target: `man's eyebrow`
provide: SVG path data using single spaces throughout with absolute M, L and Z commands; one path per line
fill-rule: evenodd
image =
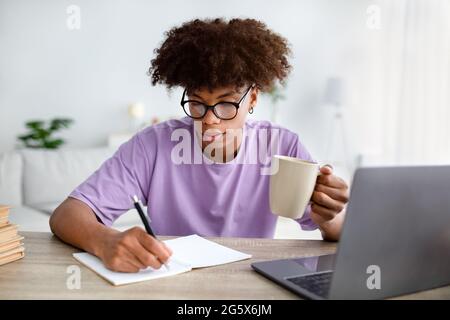
M 198 95 L 194 93 L 190 94 L 194 97 L 196 97 L 200 99 L 201 100 L 203 100 L 203 98 Z
M 217 97 L 216 99 L 219 99 L 233 95 L 239 93 L 235 91 L 229 91 L 231 92 L 227 92 Z

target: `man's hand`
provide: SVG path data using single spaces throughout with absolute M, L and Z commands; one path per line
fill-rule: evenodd
M 326 165 L 320 168 L 321 174 L 317 179 L 314 191 L 311 200 L 312 200 L 311 209 L 311 218 L 320 228 L 324 237 L 331 240 L 338 240 L 343 222 L 343 215 L 342 213 L 349 198 L 348 186 L 344 180 L 334 175 L 332 167 L 328 165 Z
M 166 263 L 172 253 L 171 249 L 167 247 L 164 243 L 159 241 L 148 234 L 141 228 L 135 227 L 124 232 L 116 232 L 109 234 L 103 243 L 101 250 L 99 252 L 99 256 L 107 268 L 114 271 L 125 272 L 137 272 L 141 269 L 149 267 L 156 269 L 161 268 L 161 263 Z

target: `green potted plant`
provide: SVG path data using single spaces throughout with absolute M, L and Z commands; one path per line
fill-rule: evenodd
M 18 139 L 23 143 L 25 147 L 29 148 L 50 149 L 57 149 L 66 142 L 63 139 L 54 137 L 53 134 L 58 131 L 64 128 L 68 128 L 73 122 L 73 119 L 57 118 L 48 122 L 39 120 L 35 121 L 30 121 L 26 122 L 26 126 L 29 130 L 26 134 L 18 136 Z

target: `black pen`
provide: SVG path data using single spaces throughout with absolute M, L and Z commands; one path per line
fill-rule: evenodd
M 135 194 L 132 198 L 134 203 L 134 205 L 139 214 L 142 221 L 144 225 L 146 232 L 157 240 L 159 241 L 152 229 L 151 228 L 148 219 L 144 213 L 139 200 L 137 196 Z M 167 263 L 164 263 L 161 261 L 168 270 L 169 270 L 169 267 Z

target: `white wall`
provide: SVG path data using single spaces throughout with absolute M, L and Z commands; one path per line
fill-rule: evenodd
M 154 49 L 162 40 L 164 31 L 194 17 L 253 17 L 265 22 L 276 31 L 287 37 L 292 45 L 294 56 L 292 63 L 294 68 L 279 117 L 280 123 L 299 133 L 305 144 L 316 158 L 323 158 L 330 119 L 321 107 L 321 98 L 327 76 L 339 75 L 350 80 L 364 61 L 367 1 L 356 0 L 262 1 L 255 0 L 243 1 L 174 0 L 158 1 L 118 1 L 0 0 L 0 152 L 13 149 L 16 143 L 16 136 L 24 131 L 24 122 L 31 119 L 47 119 L 58 116 L 71 117 L 76 121 L 73 127 L 62 135 L 68 142 L 68 146 L 94 146 L 104 144 L 108 134 L 127 130 L 128 126 L 126 108 L 129 103 L 140 101 L 146 105 L 148 117 L 155 115 L 163 117 L 182 114 L 179 104 L 181 90 L 175 90 L 170 97 L 163 87 L 152 87 L 146 74 Z M 69 30 L 66 25 L 66 9 L 71 3 L 81 7 L 81 30 Z M 263 99 L 252 117 L 269 118 L 270 113 L 268 101 Z

